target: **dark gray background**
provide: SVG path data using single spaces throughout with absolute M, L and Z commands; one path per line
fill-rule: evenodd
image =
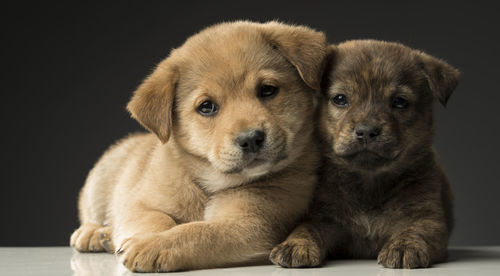
M 141 129 L 129 116 L 124 108 L 133 91 L 154 66 L 168 54 L 170 49 L 181 45 L 186 38 L 204 27 L 218 22 L 239 19 L 262 21 L 277 19 L 290 23 L 305 24 L 326 32 L 330 42 L 340 42 L 348 39 L 369 38 L 398 41 L 445 59 L 463 72 L 461 83 L 445 109 L 437 105 L 437 128 L 436 147 L 453 186 L 456 197 L 456 229 L 451 240 L 451 245 L 500 245 L 499 195 L 500 185 L 497 175 L 499 171 L 499 99 L 498 82 L 500 78 L 499 52 L 500 9 L 477 1 L 467 5 L 455 2 L 419 1 L 410 4 L 405 1 L 324 1 L 281 1 L 177 1 L 130 1 L 90 3 L 29 3 L 17 1 L 16 6 L 1 4 L 1 65 L 2 70 L 1 97 L 2 140 L 1 147 L 0 246 L 67 245 L 70 234 L 78 225 L 76 204 L 77 194 L 94 162 L 111 143 L 130 132 Z

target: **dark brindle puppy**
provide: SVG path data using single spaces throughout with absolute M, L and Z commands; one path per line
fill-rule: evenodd
M 453 225 L 452 196 L 449 184 L 433 150 L 433 102 L 437 98 L 444 106 L 458 83 L 459 72 L 443 61 L 399 44 L 369 40 L 347 42 L 331 48 L 330 63 L 324 82 L 324 92 L 325 98 L 320 123 L 320 129 L 326 153 L 322 179 L 308 217 L 283 243 L 274 248 L 270 256 L 271 261 L 284 267 L 307 267 L 320 265 L 326 256 L 365 258 L 378 258 L 379 263 L 388 268 L 408 268 L 427 267 L 446 258 L 448 238 Z

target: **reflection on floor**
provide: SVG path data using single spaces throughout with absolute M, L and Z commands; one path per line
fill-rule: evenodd
M 368 275 L 389 276 L 438 275 L 469 276 L 500 275 L 500 246 L 493 247 L 467 247 L 453 248 L 449 250 L 449 259 L 447 263 L 438 264 L 429 269 L 399 270 L 385 269 L 376 264 L 376 260 L 331 260 L 323 268 L 303 269 L 285 269 L 270 265 L 203 270 L 175 273 L 174 276 L 195 275 L 234 275 L 238 276 L 263 275 L 290 275 L 297 276 L 306 275 L 310 276 L 335 275 L 355 275 L 359 276 Z M 63 275 L 133 275 L 118 260 L 114 255 L 104 253 L 86 254 L 80 254 L 67 247 L 21 248 L 5 248 L 0 248 L 0 275 L 49 275 L 54 276 Z

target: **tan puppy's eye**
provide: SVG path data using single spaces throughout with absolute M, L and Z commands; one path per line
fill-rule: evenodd
M 258 97 L 264 99 L 270 99 L 272 98 L 278 93 L 279 89 L 278 87 L 270 85 L 261 85 L 258 92 Z
M 213 102 L 209 100 L 206 100 L 199 105 L 197 109 L 199 113 L 203 116 L 212 116 L 216 114 L 218 110 L 218 106 Z
M 331 98 L 331 101 L 335 106 L 343 108 L 348 106 L 349 104 L 347 98 L 348 97 L 344 94 L 336 94 L 335 96 Z
M 405 109 L 408 105 L 409 104 L 408 101 L 404 98 L 400 96 L 395 96 L 397 97 L 394 97 L 391 104 L 393 108 L 401 109 Z

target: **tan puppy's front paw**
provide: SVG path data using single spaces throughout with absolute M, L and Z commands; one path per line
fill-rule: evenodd
M 280 244 L 273 249 L 270 254 L 270 261 L 277 265 L 287 268 L 314 267 L 320 266 L 322 260 L 320 247 L 318 247 L 316 243 L 307 240 L 301 239 L 292 239 L 284 242 Z
M 382 265 L 387 268 L 395 268 L 393 269 L 402 268 L 410 269 L 415 268 L 422 268 L 429 267 L 430 263 L 430 258 L 429 253 L 427 247 L 423 241 L 409 241 L 401 239 L 390 242 L 385 245 L 379 253 L 378 258 L 378 263 Z
M 156 233 L 150 234 L 137 234 L 130 238 L 125 240 L 115 254 L 120 255 L 121 262 L 130 270 L 134 272 L 160 272 L 175 271 L 180 269 L 180 264 L 172 253 L 171 244 L 165 237 Z

